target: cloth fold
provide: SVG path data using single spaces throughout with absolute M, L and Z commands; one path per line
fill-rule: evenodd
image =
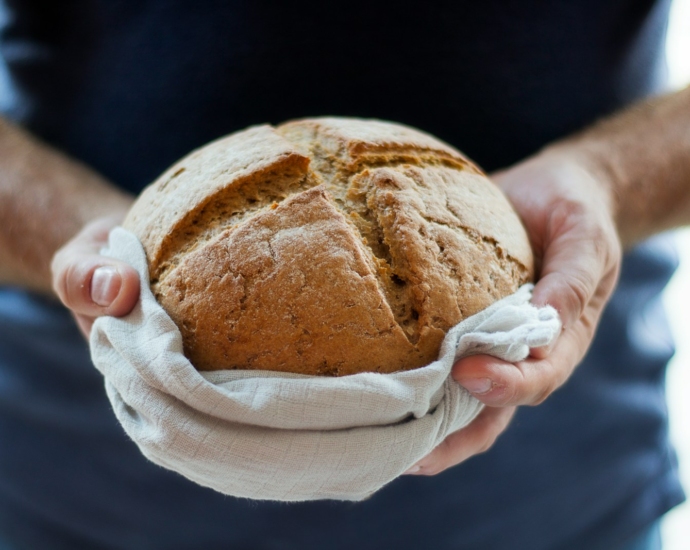
M 390 374 L 364 373 L 338 378 L 315 377 L 277 372 L 243 370 L 198 372 L 183 355 L 181 333 L 151 293 L 144 250 L 136 237 L 120 227 L 111 231 L 108 249 L 104 253 L 134 265 L 142 279 L 140 303 L 124 318 L 102 317 L 95 322 L 91 335 L 92 360 L 104 377 L 107 394 L 119 422 L 147 458 L 202 485 L 230 495 L 263 500 L 296 501 L 323 499 L 362 500 L 384 486 L 434 449 L 449 434 L 469 424 L 481 410 L 483 405 L 448 376 L 456 358 L 484 352 L 514 363 L 527 357 L 530 347 L 546 346 L 557 338 L 561 327 L 557 313 L 552 307 L 536 308 L 529 303 L 532 285 L 525 285 L 513 294 L 457 325 L 447 333 L 438 360 L 420 369 Z

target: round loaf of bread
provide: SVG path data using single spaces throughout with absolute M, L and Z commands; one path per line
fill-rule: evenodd
M 346 375 L 366 371 L 387 373 L 420 367 L 436 360 L 445 333 L 456 324 L 516 290 L 533 277 L 533 259 L 528 239 L 519 219 L 499 189 L 461 153 L 427 134 L 401 125 L 373 120 L 325 118 L 294 121 L 275 127 L 253 127 L 212 142 L 180 160 L 142 193 L 123 224 L 139 237 L 147 255 L 152 292 L 182 332 L 185 354 L 198 370 L 259 369 L 318 375 Z

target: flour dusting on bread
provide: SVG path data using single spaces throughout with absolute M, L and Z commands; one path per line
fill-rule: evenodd
M 460 152 L 428 135 L 402 125 L 370 120 L 327 118 L 295 121 L 274 128 L 265 126 L 251 128 L 211 143 L 177 162 L 141 195 L 123 224 L 137 235 L 146 249 L 154 294 L 180 328 L 187 356 L 199 370 L 257 369 L 340 376 L 365 371 L 388 373 L 422 366 L 435 360 L 444 335 L 450 327 L 511 293 L 533 277 L 533 261 L 527 236 L 516 214 L 498 188 Z

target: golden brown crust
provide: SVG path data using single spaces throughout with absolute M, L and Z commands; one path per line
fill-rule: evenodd
M 257 194 L 275 185 L 276 198 L 287 196 L 282 188 L 297 187 L 307 174 L 309 159 L 301 154 L 287 141 L 279 136 L 268 126 L 257 126 L 215 141 L 193 152 L 172 166 L 153 184 L 145 189 L 128 214 L 123 225 L 139 237 L 147 253 L 151 278 L 156 280 L 179 253 L 184 253 L 209 226 L 227 225 L 237 218 L 242 218 L 256 209 Z
M 210 144 L 177 163 L 141 196 L 124 225 L 138 235 L 146 250 L 154 294 L 182 330 L 186 354 L 200 370 L 251 368 L 315 374 L 345 375 L 363 371 L 392 372 L 421 366 L 435 360 L 444 334 L 451 326 L 513 292 L 533 276 L 532 256 L 524 229 L 503 195 L 469 160 L 445 144 L 421 132 L 395 124 L 351 119 L 314 119 L 287 123 L 274 129 L 267 126 L 252 128 Z

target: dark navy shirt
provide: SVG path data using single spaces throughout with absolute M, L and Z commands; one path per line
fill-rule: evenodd
M 48 142 L 94 168 L 134 194 L 180 156 L 214 138 L 253 124 L 312 115 L 348 115 L 389 119 L 419 127 L 457 146 L 489 170 L 506 166 L 640 97 L 659 91 L 665 77 L 662 50 L 669 1 L 663 0 L 543 0 L 310 2 L 138 0 L 5 1 L 0 48 L 6 71 L 0 103 L 5 113 Z M 570 381 L 541 406 L 520 409 L 509 429 L 491 450 L 433 478 L 402 477 L 363 503 L 317 502 L 287 505 L 234 499 L 197 486 L 178 475 L 147 462 L 117 424 L 105 396 L 102 378 L 90 363 L 86 346 L 65 309 L 48 300 L 10 288 L 0 289 L 0 537 L 27 548 L 423 549 L 604 549 L 631 536 L 683 499 L 668 439 L 663 384 L 664 368 L 673 350 L 658 296 L 675 267 L 674 251 L 662 237 L 642 245 L 626 257 L 619 289 L 606 311 L 593 347 Z

